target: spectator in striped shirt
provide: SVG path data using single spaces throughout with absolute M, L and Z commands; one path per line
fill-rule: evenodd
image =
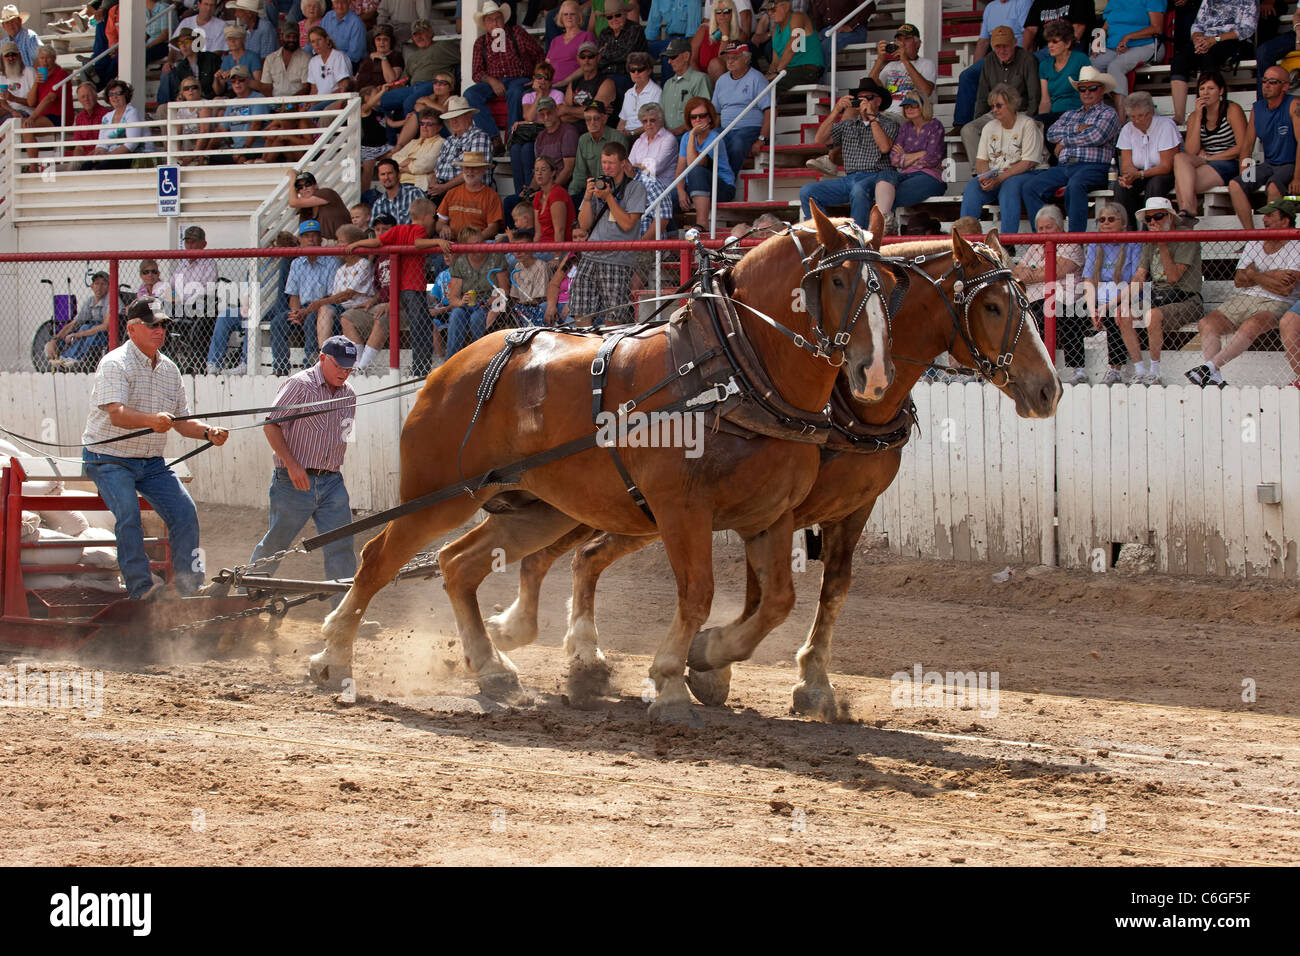
M 276 396 L 274 405 L 285 412 L 271 412 L 263 430 L 272 451 L 274 468 L 270 490 L 270 527 L 249 558 L 251 563 L 290 547 L 309 519 L 314 521 L 318 534 L 340 527 L 352 521 L 348 494 L 340 471 L 355 418 L 356 393 L 348 381 L 359 352 L 356 344 L 340 334 L 322 342 L 318 363 L 289 377 Z M 324 570 L 328 580 L 352 578 L 357 567 L 352 535 L 323 546 Z M 313 416 L 285 420 L 303 410 L 292 407 L 319 403 Z M 258 569 L 272 576 L 279 562 Z M 343 596 L 340 592 L 332 601 L 335 607 Z
M 1039 209 L 1053 198 L 1057 190 L 1064 186 L 1070 233 L 1084 232 L 1087 226 L 1089 190 L 1104 185 L 1121 127 L 1116 110 L 1104 102 L 1104 96 L 1115 88 L 1115 78 L 1087 65 L 1071 83 L 1080 96 L 1083 107 L 1065 112 L 1048 130 L 1045 138 L 1054 144 L 1059 164 L 1051 168 L 1026 173 L 1021 192 L 1031 222 L 1035 221 Z M 1001 205 L 1003 232 L 1019 232 L 1020 211 L 1005 199 Z
M 411 224 L 410 207 L 415 200 L 426 197 L 415 185 L 400 182 L 400 172 L 397 162 L 390 157 L 385 157 L 376 164 L 377 175 L 381 185 L 380 196 L 372 205 L 371 224 L 377 216 L 386 214 L 392 216 L 400 224 Z

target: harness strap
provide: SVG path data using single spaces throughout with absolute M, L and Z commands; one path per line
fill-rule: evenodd
M 546 328 L 533 326 L 511 331 L 505 337 L 503 346 L 493 357 L 486 366 L 476 394 L 477 400 L 476 407 L 458 452 L 457 461 L 458 474 L 462 475 L 461 460 L 466 445 L 484 406 L 492 394 L 503 370 L 515 349 L 528 344 Z
M 604 409 L 604 391 L 614 351 L 623 339 L 639 329 L 627 326 L 618 330 L 604 339 L 591 365 L 592 411 L 593 423 L 600 427 L 599 417 Z M 618 451 L 617 442 L 604 445 L 611 458 L 612 462 L 634 503 L 651 522 L 655 522 L 655 517 L 638 486 L 632 478 Z

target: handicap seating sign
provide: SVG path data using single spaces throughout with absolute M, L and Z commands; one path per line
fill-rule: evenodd
M 180 215 L 180 168 L 176 165 L 164 165 L 157 167 L 158 180 L 157 185 L 157 215 L 167 217 L 174 217 Z

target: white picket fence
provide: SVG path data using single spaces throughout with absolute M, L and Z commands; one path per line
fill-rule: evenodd
M 879 500 L 868 528 L 887 535 L 892 550 L 909 556 L 1089 567 L 1099 558 L 1109 565 L 1116 545 L 1133 542 L 1154 545 L 1161 571 L 1191 575 L 1296 577 L 1300 523 L 1300 389 L 1271 387 L 1218 389 L 1068 386 L 1054 420 L 1020 420 L 1010 401 L 990 387 L 973 384 L 916 386 L 920 429 L 907 446 L 897 480 Z M 89 404 L 92 375 L 0 374 L 0 426 L 46 440 L 78 443 Z M 416 396 L 360 405 L 344 472 L 354 510 L 374 510 L 397 504 L 400 428 Z M 260 430 L 244 418 L 221 423 L 243 426 L 225 446 L 191 459 L 192 493 L 199 502 L 259 506 L 265 502 L 271 467 L 269 450 Z M 194 410 L 231 409 L 271 404 L 282 380 L 266 376 L 202 377 L 186 379 Z M 355 379 L 359 393 L 398 381 L 392 373 Z M 1259 503 L 1258 485 L 1280 484 L 1280 504 Z M 172 436 L 168 453 L 178 456 L 193 445 Z

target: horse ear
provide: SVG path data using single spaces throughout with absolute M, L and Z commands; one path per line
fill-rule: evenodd
M 833 222 L 823 212 L 814 200 L 810 200 L 810 207 L 817 230 L 819 243 L 827 250 L 837 249 L 844 245 L 845 239 L 837 230 Z
M 954 260 L 963 265 L 973 265 L 978 257 L 968 242 L 958 231 L 954 230 L 951 235 Z
M 1000 243 L 998 231 L 993 228 L 985 237 L 985 243 L 995 254 L 1004 266 L 1010 267 L 1011 263 L 1011 256 L 1002 244 Z
M 870 245 L 873 250 L 879 251 L 885 227 L 885 220 L 883 215 L 877 206 L 873 205 L 869 218 L 869 222 L 868 227 L 872 237 Z

